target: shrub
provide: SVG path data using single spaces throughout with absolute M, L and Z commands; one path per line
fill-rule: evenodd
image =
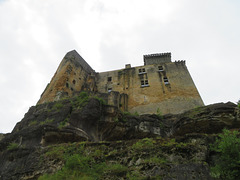
M 29 126 L 33 126 L 37 124 L 37 121 L 35 119 L 33 122 L 32 120 L 29 124 Z
M 86 92 L 82 92 L 79 94 L 80 95 L 76 97 L 72 103 L 74 109 L 80 109 L 85 106 L 88 102 L 89 101 L 89 97 L 87 93 Z
M 97 99 L 100 103 L 102 105 L 107 105 L 106 101 L 103 99 L 99 97 L 95 96 L 93 98 Z
M 235 179 L 240 179 L 240 139 L 236 136 L 240 134 L 236 131 L 231 132 L 231 131 L 224 129 L 222 134 L 219 135 L 219 137 L 213 145 L 211 145 L 211 149 L 219 153 L 219 157 L 217 161 L 215 166 L 211 168 L 211 172 L 212 176 L 223 179 L 230 179 L 228 180 Z
M 160 112 L 160 108 L 157 108 L 157 114 L 156 115 L 161 119 L 163 119 L 163 116 L 161 110 Z
M 59 129 L 63 129 L 62 128 L 67 126 L 69 121 L 69 116 L 66 118 L 61 122 L 60 123 L 58 126 Z
M 7 150 L 13 150 L 18 148 L 18 144 L 16 143 L 11 143 L 7 146 Z
M 61 108 L 62 110 L 63 104 L 61 102 L 57 102 L 53 105 L 52 110 L 57 110 L 58 112 Z
M 40 122 L 40 125 L 49 124 L 53 122 L 55 120 L 53 119 L 48 119 L 48 118 L 44 121 Z
M 151 138 L 145 138 L 138 141 L 138 142 L 132 145 L 132 149 L 137 150 L 149 148 L 151 148 L 153 145 L 154 144 L 157 142 Z

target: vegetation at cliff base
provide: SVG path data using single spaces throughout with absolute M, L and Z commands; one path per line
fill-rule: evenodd
M 89 101 L 89 96 L 87 92 L 82 91 L 79 95 L 80 96 L 78 96 L 72 101 L 72 105 L 74 109 L 80 109 L 86 105 Z
M 240 108 L 240 100 L 239 99 L 237 103 L 239 110 Z
M 7 147 L 8 150 L 13 150 L 18 148 L 18 144 L 16 143 L 10 143 Z
M 214 144 L 213 144 L 211 149 L 219 153 L 219 157 L 218 158 L 215 166 L 211 168 L 213 178 L 214 177 L 215 177 L 227 180 L 231 180 L 240 179 L 240 138 L 238 137 L 240 133 L 236 131 L 231 131 L 224 129 L 222 134 L 219 135 L 219 137 Z

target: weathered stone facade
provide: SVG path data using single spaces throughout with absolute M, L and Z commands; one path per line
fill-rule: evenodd
M 124 69 L 98 73 L 97 74 L 75 50 L 66 54 L 53 78 L 43 93 L 38 103 L 39 104 L 58 100 L 64 97 L 71 97 L 77 94 L 81 91 L 85 91 L 102 97 L 110 105 L 116 106 L 124 111 L 128 111 L 132 113 L 138 112 L 139 114 L 154 113 L 160 112 L 166 114 L 170 113 L 175 114 L 180 113 L 198 106 L 204 105 L 202 100 L 192 79 L 185 64 L 185 61 L 171 61 L 171 53 L 153 54 L 144 56 L 144 66 L 133 67 L 129 64 L 126 65 Z

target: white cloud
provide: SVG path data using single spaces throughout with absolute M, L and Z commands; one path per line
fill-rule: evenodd
M 75 48 L 85 60 L 97 71 L 103 71 L 122 68 L 126 63 L 130 63 L 134 66 L 143 64 L 142 58 L 143 54 L 163 52 L 172 52 L 173 60 L 186 59 L 189 70 L 206 104 L 224 101 L 237 101 L 239 97 L 240 83 L 238 72 L 239 63 L 238 58 L 238 52 L 240 48 L 240 15 L 238 10 L 240 5 L 239 1 L 215 0 L 210 1 L 204 0 L 200 1 L 194 0 L 134 0 L 130 1 L 124 0 L 80 0 L 50 0 L 46 1 L 28 0 L 9 0 L 0 2 L 0 73 L 1 95 L 0 112 L 1 116 L 0 125 L 0 132 L 9 132 L 14 127 L 15 123 L 21 119 L 30 106 L 36 103 L 45 87 L 52 77 L 65 53 Z

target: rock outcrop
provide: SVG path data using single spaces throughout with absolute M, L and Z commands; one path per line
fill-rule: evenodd
M 222 103 L 199 107 L 181 114 L 175 115 L 168 114 L 163 116 L 159 114 L 145 115 L 138 116 L 120 112 L 116 107 L 107 105 L 100 99 L 95 97 L 90 97 L 86 94 L 83 94 L 78 97 L 71 98 L 49 103 L 41 104 L 31 107 L 22 120 L 15 127 L 11 133 L 5 134 L 0 143 L 0 179 L 35 179 L 45 173 L 51 173 L 60 169 L 64 165 L 64 160 L 45 159 L 46 163 L 38 163 L 45 158 L 44 154 L 48 151 L 50 145 L 56 145 L 60 146 L 63 143 L 70 143 L 87 141 L 89 145 L 95 144 L 97 149 L 102 145 L 102 141 L 111 141 L 106 145 L 113 148 L 107 149 L 105 153 L 109 153 L 114 150 L 113 147 L 116 146 L 116 151 L 115 156 L 111 156 L 110 160 L 116 161 L 118 155 L 120 159 L 120 163 L 128 167 L 140 168 L 144 177 L 151 177 L 160 176 L 168 178 L 173 177 L 177 179 L 210 179 L 208 166 L 209 154 L 208 146 L 209 142 L 213 142 L 212 134 L 220 133 L 223 128 L 234 129 L 240 128 L 240 117 L 239 108 L 233 103 Z M 139 154 L 128 154 L 128 146 L 128 142 L 132 145 L 137 141 L 133 139 L 142 139 L 144 138 L 154 138 L 151 148 L 147 148 L 147 155 L 144 151 L 144 146 L 138 150 Z M 149 159 L 151 155 L 163 156 L 166 161 L 163 167 L 156 163 L 151 162 L 146 163 L 146 155 Z M 169 138 L 176 138 L 176 143 L 172 142 Z M 180 143 L 191 143 L 184 146 Z M 161 154 L 156 153 L 161 148 Z M 125 173 L 122 177 L 126 177 Z M 128 173 L 134 173 L 129 171 Z

